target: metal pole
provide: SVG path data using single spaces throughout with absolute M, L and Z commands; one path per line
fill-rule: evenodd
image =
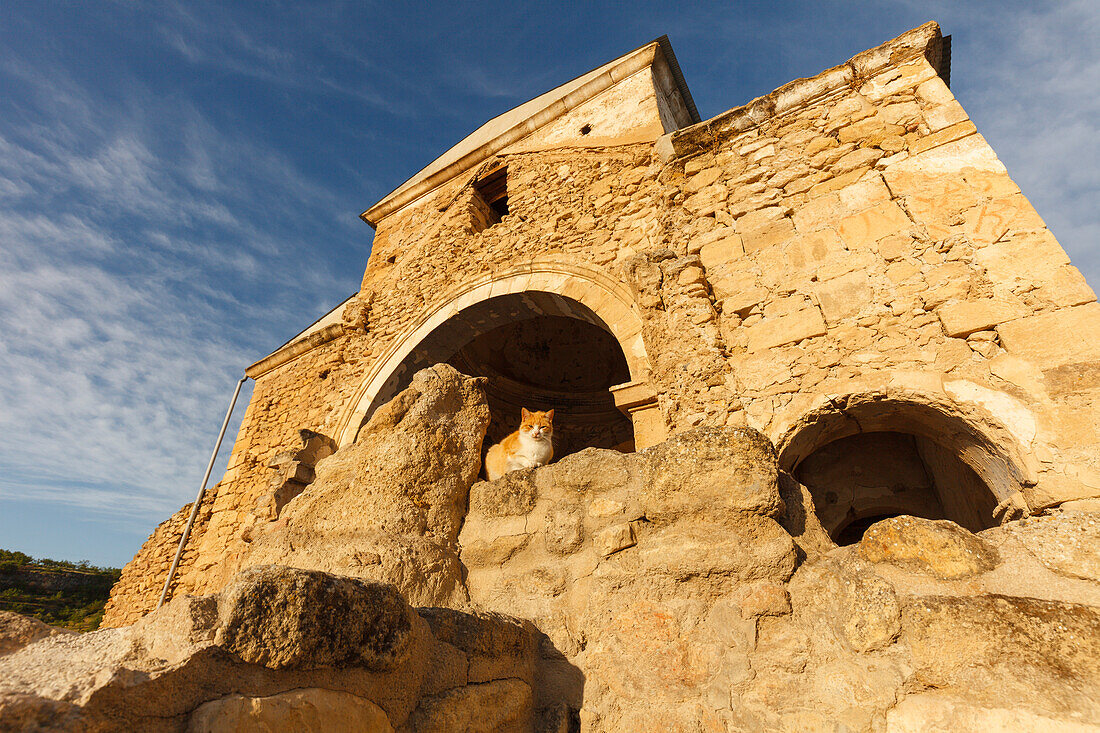
M 164 603 L 192 528 L 200 507 L 208 481 L 239 394 L 243 385 L 248 378 L 246 374 L 238 381 L 222 425 L 191 512 L 172 563 L 156 608 L 159 609 Z

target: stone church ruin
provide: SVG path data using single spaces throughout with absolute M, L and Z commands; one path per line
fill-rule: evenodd
M 100 633 L 43 640 L 0 659 L 0 724 L 79 729 L 202 730 L 306 720 L 312 729 L 397 731 L 1100 730 L 1100 308 L 1092 291 L 950 91 L 950 41 L 930 22 L 842 64 L 702 121 L 666 38 L 645 45 L 487 122 L 361 215 L 377 232 L 359 291 L 246 372 L 256 383 L 223 478 L 203 496 L 175 575 L 168 574 L 192 506 L 161 523 L 121 575 Z M 520 407 L 555 410 L 555 462 L 490 481 L 479 480 L 484 449 L 517 428 Z M 37 674 L 68 665 L 63 684 L 40 685 Z

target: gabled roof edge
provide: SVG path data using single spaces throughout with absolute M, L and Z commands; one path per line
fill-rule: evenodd
M 385 217 L 419 199 L 459 173 L 472 167 L 534 131 L 529 125 L 533 119 L 539 119 L 539 127 L 560 116 L 629 75 L 653 63 L 658 48 L 664 56 L 689 113 L 695 121 L 699 121 L 699 115 L 666 35 L 645 44 L 603 65 L 571 79 L 555 88 L 564 87 L 601 69 L 606 69 L 602 74 L 550 104 L 544 109 L 488 141 L 447 166 L 410 185 L 420 173 L 432 166 L 433 161 L 361 214 L 360 218 L 374 227 Z M 466 140 L 497 118 L 492 118 L 462 140 Z M 648 49 L 652 49 L 650 54 L 641 54 Z M 440 156 L 446 155 L 453 147 Z
M 686 83 L 669 39 L 667 35 L 663 35 L 656 40 L 660 47 L 690 115 L 693 124 L 701 121 L 701 117 L 697 109 L 690 91 Z

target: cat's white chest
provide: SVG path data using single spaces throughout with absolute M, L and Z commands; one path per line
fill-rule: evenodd
M 520 449 L 510 457 L 508 471 L 545 465 L 552 456 L 552 445 L 549 439 L 533 439 L 521 435 L 520 442 Z

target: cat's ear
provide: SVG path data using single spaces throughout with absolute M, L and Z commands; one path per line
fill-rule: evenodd
M 525 421 L 530 418 L 531 414 L 525 407 L 521 407 L 521 419 Z
M 550 409 L 550 410 L 546 412 L 546 417 L 547 415 L 548 420 L 552 421 L 554 417 L 554 409 Z

